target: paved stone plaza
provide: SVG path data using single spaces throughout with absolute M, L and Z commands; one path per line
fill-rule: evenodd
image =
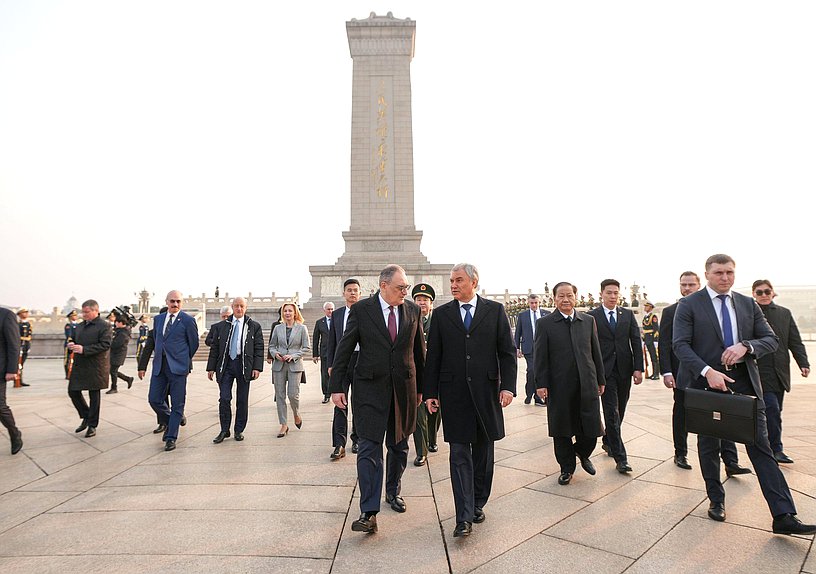
M 754 475 L 727 480 L 727 523 L 715 523 L 706 517 L 707 504 L 695 452 L 690 458 L 695 470 L 685 471 L 673 466 L 670 421 L 671 393 L 657 381 L 647 381 L 633 392 L 623 431 L 634 473 L 623 477 L 601 451 L 593 458 L 599 473 L 593 478 L 579 470 L 569 487 L 556 484 L 558 469 L 546 428 L 546 410 L 516 400 L 505 412 L 508 436 L 497 444 L 494 492 L 485 510 L 488 519 L 467 539 L 452 539 L 454 513 L 446 446 L 443 442 L 426 467 L 413 467 L 413 445 L 402 485 L 408 511 L 400 516 L 385 505 L 379 516 L 380 533 L 369 536 L 350 531 L 351 523 L 359 514 L 353 454 L 337 462 L 329 461 L 331 407 L 321 404 L 318 367 L 308 361 L 308 385 L 301 387 L 304 425 L 280 440 L 268 370 L 253 386 L 246 441 L 211 442 L 218 431 L 217 384 L 207 381 L 203 363 L 197 363 L 188 385 L 187 426 L 182 428 L 177 451 L 165 453 L 159 437 L 151 433 L 157 422 L 146 401 L 147 382 L 137 382 L 132 389 L 104 396 L 98 436 L 87 439 L 72 432 L 79 422 L 67 396 L 60 360 L 30 360 L 27 364 L 28 389 L 8 389 L 8 399 L 24 435 L 24 450 L 12 458 L 4 434 L 0 456 L 0 572 L 289 572 L 587 572 L 600 573 L 695 572 L 816 572 L 816 559 L 811 552 L 812 539 L 771 535 L 771 520 Z M 816 522 L 816 384 L 794 375 L 794 391 L 785 401 L 785 450 L 797 463 L 783 467 L 803 520 Z M 129 359 L 122 371 L 134 374 L 135 364 Z M 519 388 L 523 388 L 524 372 L 520 361 Z M 816 345 L 808 344 L 811 356 L 816 356 Z M 750 464 L 742 450 L 741 463 Z

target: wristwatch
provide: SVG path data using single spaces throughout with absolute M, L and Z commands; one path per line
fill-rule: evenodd
M 742 343 L 741 344 L 747 348 L 749 353 L 753 354 L 753 348 L 751 344 L 746 340 L 744 340 L 740 342 Z

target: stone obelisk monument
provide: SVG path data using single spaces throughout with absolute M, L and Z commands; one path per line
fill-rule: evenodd
M 409 19 L 396 19 L 390 12 L 385 16 L 371 15 L 365 20 L 352 19 L 346 25 L 353 68 L 351 150 L 351 220 L 349 230 L 344 232 L 345 250 L 334 265 L 310 266 L 312 280 L 311 297 L 306 307 L 310 317 L 326 300 L 341 304 L 342 282 L 349 277 L 360 279 L 363 297 L 378 288 L 378 273 L 386 264 L 396 263 L 405 267 L 410 283 L 427 282 L 434 287 L 438 301 L 450 299 L 449 280 L 450 264 L 432 265 L 419 249 L 423 233 L 415 228 L 414 210 L 413 146 L 410 65 L 414 54 L 416 22 Z

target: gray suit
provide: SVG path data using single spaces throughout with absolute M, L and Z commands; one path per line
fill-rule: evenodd
M 310 342 L 307 328 L 302 323 L 294 323 L 287 341 L 286 324 L 282 323 L 275 326 L 269 341 L 269 354 L 274 358 L 276 354 L 285 355 L 290 355 L 295 359 L 290 362 L 285 362 L 275 359 L 272 365 L 272 371 L 275 388 L 275 398 L 280 424 L 287 425 L 287 418 L 286 398 L 288 394 L 294 417 L 299 417 L 299 386 L 304 368 L 302 358 L 310 349 Z

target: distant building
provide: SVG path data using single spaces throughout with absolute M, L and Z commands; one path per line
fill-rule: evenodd
M 803 334 L 812 333 L 816 333 L 816 285 L 804 286 L 801 285 L 795 286 L 773 285 L 777 296 L 773 301 L 791 310 L 793 316 L 800 330 Z M 738 292 L 752 297 L 751 286 L 734 289 Z

